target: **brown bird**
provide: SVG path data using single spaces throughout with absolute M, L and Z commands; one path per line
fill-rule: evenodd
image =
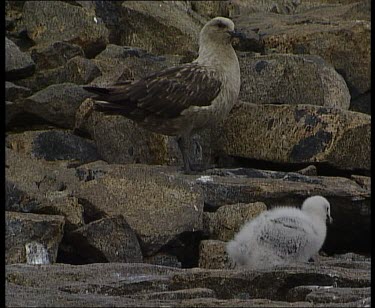
M 200 33 L 199 42 L 199 57 L 192 62 L 160 71 L 141 79 L 128 84 L 104 88 L 91 86 L 83 88 L 98 95 L 95 99 L 95 109 L 108 114 L 122 115 L 136 122 L 144 128 L 157 133 L 178 137 L 178 144 L 183 157 L 185 171 L 189 172 L 193 169 L 188 153 L 191 135 L 198 130 L 224 119 L 228 114 L 238 98 L 240 87 L 240 70 L 237 56 L 231 44 L 233 37 L 243 36 L 234 30 L 234 23 L 229 19 L 222 17 L 216 17 L 205 24 Z

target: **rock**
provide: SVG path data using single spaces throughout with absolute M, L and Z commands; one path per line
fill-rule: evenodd
M 208 18 L 213 18 L 219 16 L 225 17 L 229 17 L 230 8 L 230 4 L 229 1 L 188 1 L 191 3 L 191 7 L 195 12 Z
M 213 138 L 221 151 L 226 154 L 232 156 L 258 160 L 292 164 L 303 163 L 326 164 L 342 170 L 359 170 L 368 173 L 371 168 L 370 157 L 370 129 L 371 117 L 364 114 L 332 108 L 307 105 L 274 105 L 268 104 L 260 105 L 245 103 L 239 103 L 232 110 L 229 116 L 221 127 L 215 131 L 217 137 Z
M 77 84 L 88 84 L 97 77 L 101 75 L 99 68 L 90 60 L 84 58 L 80 56 L 76 56 L 68 61 L 65 66 L 67 75 L 67 81 Z
M 199 33 L 206 20 L 204 20 L 192 12 L 188 13 L 183 7 L 172 2 L 164 1 L 166 2 L 150 1 L 146 2 L 132 1 L 127 1 L 122 3 L 123 13 L 120 23 L 124 23 L 119 45 L 136 46 L 157 54 L 177 54 L 182 55 L 195 54 L 198 49 L 198 39 Z M 142 24 L 138 20 L 143 20 Z
M 226 242 L 219 240 L 204 240 L 200 242 L 199 251 L 199 268 L 216 269 L 226 269 L 230 268 L 230 262 L 227 254 L 225 249 L 226 245 Z
M 36 242 L 42 245 L 47 250 L 49 263 L 53 263 L 56 261 L 57 251 L 58 247 L 63 235 L 64 218 L 62 216 L 42 215 L 19 213 L 6 211 L 5 221 L 6 237 L 6 245 L 5 254 L 6 264 L 17 263 L 25 263 L 27 258 L 25 245 Z
M 366 262 L 367 267 L 362 269 L 354 269 L 347 263 L 347 268 L 335 266 L 319 266 L 310 263 L 292 267 L 281 267 L 273 270 L 253 271 L 215 270 L 197 268 L 191 269 L 181 269 L 136 263 L 106 263 L 75 266 L 65 264 L 45 265 L 38 267 L 22 264 L 6 265 L 6 301 L 11 306 L 38 306 L 43 305 L 52 306 L 61 305 L 86 307 L 90 306 L 151 307 L 169 306 L 176 307 L 310 307 L 315 307 L 318 303 L 311 303 L 306 300 L 291 302 L 286 301 L 286 294 L 291 288 L 305 284 L 321 286 L 322 294 L 329 293 L 331 289 L 323 287 L 336 285 L 336 288 L 362 288 L 364 294 L 371 284 L 370 271 L 370 263 Z M 359 307 L 357 301 L 339 305 L 333 302 L 325 303 L 323 307 Z
M 68 60 L 77 56 L 83 57 L 84 55 L 83 49 L 78 45 L 71 43 L 63 41 L 52 41 L 51 44 L 47 44 L 37 45 L 30 49 L 30 54 L 36 65 L 37 70 L 43 70 L 56 68 L 62 66 L 66 64 Z
M 102 215 L 123 215 L 126 220 L 139 237 L 142 250 L 145 255 L 151 255 L 159 250 L 162 246 L 175 239 L 182 233 L 195 232 L 202 230 L 203 199 L 199 188 L 194 188 L 182 179 L 176 179 L 168 172 L 169 168 L 165 167 L 156 167 L 141 165 L 109 165 L 105 175 L 97 179 L 82 183 L 77 189 L 76 196 L 86 204 L 85 209 L 89 207 L 97 219 Z M 153 196 L 146 199 L 145 196 Z
M 367 298 L 371 296 L 371 288 L 347 288 L 328 288 L 328 291 L 321 288 L 314 290 L 306 296 L 306 300 L 310 302 L 317 303 L 348 303 L 358 301 L 362 299 Z
M 79 181 L 75 174 L 75 170 L 67 168 L 67 162 L 47 162 L 33 158 L 30 158 L 27 154 L 19 153 L 8 148 L 6 148 L 5 158 L 6 156 L 6 178 L 9 183 L 7 189 L 9 197 L 6 201 L 7 206 L 15 206 L 18 208 L 11 210 L 31 212 L 38 207 L 40 203 L 39 198 L 43 197 L 47 197 L 51 194 L 55 196 L 57 194 L 64 196 L 68 196 L 76 186 Z
M 76 115 L 75 131 L 80 134 L 91 137 L 95 142 L 100 156 L 106 161 L 113 163 L 127 164 L 132 163 L 162 164 L 175 165 L 182 165 L 182 157 L 177 145 L 175 138 L 151 132 L 139 126 L 133 121 L 121 116 L 108 116 L 92 110 L 93 100 L 86 100 L 79 108 Z
M 58 41 L 64 41 L 70 43 L 79 45 L 84 51 L 86 56 L 89 58 L 93 57 L 106 47 L 105 46 L 108 42 L 108 30 L 102 22 L 99 17 L 95 16 L 94 12 L 72 4 L 64 2 L 53 3 L 45 2 L 31 2 L 25 4 L 23 8 L 23 16 L 28 35 L 34 41 L 38 44 L 51 44 Z
M 17 45 L 7 38 L 5 38 L 5 67 L 6 79 L 11 81 L 24 78 L 29 76 L 33 74 L 35 70 L 35 64 L 31 58 L 27 53 L 21 52 Z
M 317 169 L 314 165 L 311 165 L 307 166 L 307 167 L 297 171 L 297 173 L 308 176 L 315 176 L 319 175 L 317 173 Z
M 70 83 L 52 85 L 38 92 L 26 99 L 25 106 L 25 110 L 57 126 L 65 128 L 73 128 L 75 120 L 74 119 L 76 111 L 82 102 L 88 97 L 92 96 L 80 86 Z
M 65 243 L 72 245 L 76 253 L 83 263 L 123 262 L 133 263 L 136 262 L 142 262 L 142 254 L 138 240 L 134 232 L 123 217 L 120 214 L 119 216 L 109 217 L 94 221 L 68 234 L 65 239 Z
M 30 95 L 31 94 L 31 90 L 25 87 L 15 85 L 14 83 L 6 81 L 5 86 L 5 96 L 6 100 L 13 102 L 15 102 L 24 98 Z
M 208 224 L 209 225 L 204 227 L 209 230 L 209 235 L 210 239 L 212 239 L 224 241 L 228 241 L 233 238 L 235 234 L 239 231 L 240 227 L 247 221 L 254 218 L 262 212 L 262 211 L 267 210 L 267 206 L 262 202 L 256 202 L 247 204 L 243 203 L 237 203 L 228 205 L 224 205 L 219 208 L 216 212 L 212 213 L 204 213 L 206 214 L 210 214 L 211 217 L 207 220 Z
M 176 256 L 167 253 L 159 252 L 154 255 L 147 257 L 144 258 L 143 262 L 145 263 L 157 265 L 172 267 L 181 268 L 182 264 L 181 263 Z
M 342 76 L 335 71 L 336 70 L 318 56 L 306 55 L 273 54 L 269 55 L 253 56 L 248 53 L 242 53 L 239 58 L 241 73 L 241 88 L 239 99 L 250 103 L 261 104 L 307 104 L 349 109 L 350 103 L 350 96 L 348 88 Z
M 277 206 L 294 206 L 299 207 L 306 198 L 313 195 L 321 195 L 327 198 L 331 205 L 331 214 L 334 220 L 333 224 L 328 226 L 328 233 L 323 249 L 328 253 L 349 252 L 369 252 L 370 212 L 370 203 L 371 195 L 370 191 L 363 188 L 353 181 L 346 178 L 327 176 L 306 176 L 296 173 L 272 172 L 265 172 L 260 170 L 239 168 L 240 169 L 222 169 L 220 175 L 206 175 L 204 181 L 200 180 L 202 176 L 194 176 L 197 185 L 203 189 L 205 209 L 213 212 L 223 205 L 241 203 L 264 202 L 268 209 Z M 352 226 L 356 226 L 353 230 Z
M 237 28 L 257 29 L 258 33 L 262 37 L 266 51 L 273 51 L 279 53 L 286 53 L 318 55 L 333 66 L 338 73 L 342 75 L 348 86 L 352 100 L 371 89 L 370 78 L 370 35 L 371 31 L 370 22 L 366 20 L 349 20 L 347 16 L 343 15 L 344 11 L 337 9 L 337 6 L 329 7 L 325 6 L 320 8 L 312 9 L 304 13 L 292 15 L 281 15 L 269 13 L 256 13 L 249 15 L 243 15 L 232 18 Z M 368 100 L 367 104 L 371 104 Z
M 112 44 L 108 44 L 105 50 L 95 57 L 94 62 L 100 69 L 102 75 L 94 80 L 94 84 L 102 85 L 107 85 L 128 80 L 136 80 L 166 68 L 178 65 L 182 60 L 181 56 L 172 55 L 158 56 L 147 52 L 146 50 L 139 48 L 127 46 L 120 46 Z
M 352 179 L 359 185 L 365 189 L 369 191 L 371 191 L 371 177 L 362 176 L 358 175 L 352 175 L 351 178 Z
M 23 104 L 19 102 L 17 102 L 5 101 L 5 122 L 7 127 L 11 126 L 12 124 L 19 115 L 22 114 L 23 110 Z
M 100 157 L 95 146 L 91 140 L 85 139 L 78 136 L 74 135 L 69 131 L 65 130 L 40 130 L 38 131 L 28 131 L 21 133 L 8 135 L 6 141 L 7 147 L 11 149 L 31 156 L 35 158 L 42 159 L 49 161 L 64 160 L 74 160 L 83 163 L 99 160 Z

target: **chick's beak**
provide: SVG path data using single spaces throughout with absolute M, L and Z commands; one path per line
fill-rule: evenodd
M 328 224 L 332 224 L 333 222 L 333 218 L 332 217 L 327 215 L 326 220 L 326 221 Z

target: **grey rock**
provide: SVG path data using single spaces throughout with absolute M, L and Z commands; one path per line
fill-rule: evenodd
M 35 63 L 27 53 L 21 52 L 17 45 L 7 38 L 5 38 L 5 71 L 7 80 L 15 80 L 24 78 L 33 74 L 35 70 Z
M 17 102 L 5 101 L 5 122 L 7 127 L 11 125 L 19 115 L 23 113 L 23 103 Z
M 100 178 L 82 183 L 77 189 L 75 195 L 90 208 L 96 217 L 102 215 L 123 215 L 131 227 L 139 237 L 141 246 L 145 255 L 151 255 L 158 251 L 162 246 L 175 239 L 183 232 L 196 232 L 202 230 L 203 201 L 201 192 L 198 187 L 192 187 L 190 183 L 171 175 L 168 167 L 157 167 L 141 165 L 112 165 L 107 167 L 107 173 Z M 153 196 L 148 199 L 144 196 Z
M 339 10 L 340 6 L 324 6 L 310 10 L 304 13 L 292 15 L 284 15 L 268 13 L 255 13 L 250 16 L 245 14 L 232 19 L 238 28 L 258 29 L 258 32 L 262 37 L 266 51 L 269 52 L 303 54 L 311 54 L 320 56 L 334 67 L 338 73 L 342 75 L 348 86 L 352 100 L 356 99 L 360 95 L 367 92 L 371 89 L 370 80 L 370 35 L 371 31 L 370 21 L 357 19 L 351 20 L 344 14 L 345 8 Z
M 241 88 L 239 99 L 250 103 L 261 104 L 308 104 L 339 108 L 345 109 L 349 109 L 350 101 L 350 94 L 347 86 L 341 75 L 337 73 L 333 67 L 318 56 L 306 55 L 274 54 L 269 55 L 253 56 L 248 53 L 242 53 L 239 58 L 241 73 Z
M 78 45 L 84 50 L 86 57 L 93 57 L 106 47 L 105 46 L 108 42 L 108 30 L 99 17 L 95 16 L 93 12 L 84 8 L 64 2 L 58 2 L 54 3 L 48 2 L 26 2 L 23 8 L 23 16 L 28 35 L 34 41 L 38 44 L 50 44 L 57 41 L 64 41 Z
M 83 49 L 78 45 L 71 43 L 63 41 L 54 41 L 49 44 L 42 44 L 37 45 L 30 49 L 30 54 L 36 65 L 37 70 L 43 70 L 55 68 L 65 65 L 67 61 L 74 57 L 79 56 L 83 57 L 84 55 Z
M 25 104 L 25 110 L 57 126 L 65 128 L 73 128 L 75 120 L 74 119 L 76 111 L 80 105 L 86 98 L 92 96 L 80 86 L 70 83 L 52 85 L 42 90 L 27 98 Z
M 80 56 L 76 56 L 68 61 L 65 66 L 66 70 L 67 78 L 68 81 L 77 84 L 87 84 L 93 80 L 97 77 L 101 75 L 99 68 L 90 60 L 84 58 Z
M 287 290 L 302 283 L 321 286 L 331 286 L 336 284 L 339 289 L 345 285 L 354 288 L 367 288 L 371 285 L 370 271 L 347 268 L 320 266 L 312 264 L 303 264 L 291 267 L 281 267 L 275 270 L 254 271 L 213 270 L 196 268 L 192 269 L 179 269 L 168 267 L 142 264 L 114 263 L 102 263 L 77 266 L 64 264 L 44 265 L 38 267 L 19 264 L 6 266 L 6 300 L 9 305 L 29 306 L 32 304 L 38 306 L 42 303 L 49 306 L 101 306 L 142 307 L 158 307 L 162 306 L 185 307 L 197 306 L 248 307 L 313 307 L 312 303 L 305 301 L 287 302 L 285 297 Z M 325 303 L 324 305 L 315 304 L 319 307 L 341 307 L 336 303 Z M 339 303 L 348 308 L 357 302 Z
M 19 86 L 11 82 L 6 81 L 5 86 L 5 96 L 6 100 L 14 102 L 21 100 L 31 94 L 31 90 L 25 87 Z
M 199 247 L 199 268 L 216 269 L 227 269 L 231 268 L 230 262 L 227 254 L 225 249 L 226 245 L 226 242 L 219 240 L 201 240 Z
M 25 245 L 35 242 L 37 242 L 44 246 L 48 254 L 49 263 L 54 263 L 56 260 L 58 247 L 63 235 L 64 218 L 61 216 L 53 215 L 41 215 L 26 213 L 9 212 L 7 211 L 5 216 L 6 244 L 5 254 L 6 264 L 17 263 L 25 263 L 27 258 Z
M 74 135 L 69 131 L 63 130 L 40 130 L 38 131 L 27 131 L 22 133 L 8 135 L 6 141 L 7 147 L 39 159 L 43 159 L 48 161 L 65 160 L 74 160 L 83 163 L 99 160 L 100 157 L 95 146 L 91 140 L 85 139 L 78 136 Z
M 371 168 L 370 156 L 370 127 L 371 117 L 364 114 L 333 108 L 305 105 L 275 105 L 269 104 L 259 105 L 241 102 L 233 108 L 229 116 L 220 128 L 216 130 L 217 138 L 213 138 L 221 151 L 231 156 L 283 163 L 301 163 L 328 164 L 336 168 L 346 170 L 360 170 L 368 172 Z
M 66 244 L 71 245 L 84 263 L 120 262 L 126 262 L 131 263 L 138 262 L 142 262 L 142 252 L 136 235 L 123 217 L 120 214 L 119 216 L 109 217 L 94 221 L 86 225 L 67 234 L 64 240 Z
M 329 288 L 325 290 L 321 288 L 314 290 L 306 296 L 306 300 L 310 302 L 317 303 L 348 303 L 358 301 L 362 299 L 367 298 L 371 296 L 371 290 L 369 287 L 365 288 L 348 288 Z

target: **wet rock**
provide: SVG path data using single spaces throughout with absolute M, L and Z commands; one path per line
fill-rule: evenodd
M 348 88 L 344 80 L 341 75 L 337 73 L 333 67 L 318 56 L 305 55 L 276 54 L 257 56 L 253 56 L 248 53 L 242 53 L 239 59 L 241 71 L 241 88 L 239 99 L 243 100 L 250 103 L 261 104 L 308 104 L 339 108 L 345 109 L 349 109 L 350 101 L 350 96 Z
M 27 258 L 25 245 L 36 242 L 43 246 L 47 252 L 49 263 L 54 263 L 56 260 L 58 246 L 62 238 L 63 234 L 64 218 L 61 216 L 53 215 L 39 215 L 27 213 L 8 212 L 7 210 L 5 218 L 6 226 L 6 245 L 5 254 L 6 264 L 17 263 L 25 263 Z M 39 257 L 44 258 L 44 255 Z
M 57 126 L 65 128 L 73 128 L 75 120 L 74 119 L 76 111 L 82 102 L 88 97 L 92 96 L 80 86 L 70 83 L 52 85 L 38 92 L 26 99 L 25 106 L 25 110 Z
M 213 140 L 217 140 L 217 146 L 227 155 L 251 159 L 284 163 L 324 163 L 345 170 L 360 170 L 368 172 L 371 168 L 370 159 L 370 127 L 371 117 L 364 114 L 332 108 L 307 105 L 258 105 L 246 103 L 239 103 L 233 109 L 221 128 Z
M 59 41 L 63 41 L 79 45 L 84 51 L 86 56 L 90 58 L 94 56 L 104 49 L 108 41 L 108 30 L 102 22 L 100 18 L 96 16 L 93 12 L 72 4 L 64 2 L 53 3 L 45 2 L 26 2 L 23 8 L 23 16 L 28 35 L 34 41 L 38 44 L 50 44 Z
M 95 146 L 91 140 L 85 139 L 78 136 L 74 135 L 69 131 L 63 130 L 45 130 L 43 131 L 28 131 L 18 134 L 12 134 L 7 136 L 6 143 L 8 148 L 12 149 L 39 159 L 43 159 L 48 161 L 65 160 L 73 160 L 78 161 L 81 163 L 85 163 L 98 160 L 100 159 Z
M 103 177 L 83 183 L 79 186 L 75 195 L 89 208 L 97 219 L 102 215 L 123 215 L 131 227 L 139 237 L 141 246 L 145 255 L 151 255 L 156 252 L 164 245 L 184 232 L 194 232 L 202 230 L 203 199 L 199 188 L 195 188 L 182 179 L 174 179 L 173 175 L 169 173 L 170 168 L 164 167 L 154 167 L 142 165 L 111 165 L 108 171 Z M 145 196 L 153 196 L 146 199 Z
M 261 202 L 245 204 L 247 203 L 237 203 L 228 205 L 224 205 L 219 208 L 216 212 L 212 213 L 204 213 L 210 215 L 210 218 L 206 220 L 208 226 L 204 228 L 209 230 L 209 236 L 211 239 L 215 239 L 223 241 L 227 241 L 233 238 L 235 234 L 239 231 L 240 227 L 247 221 L 254 218 L 262 212 L 262 211 L 267 210 L 267 206 Z
M 64 241 L 74 247 L 75 252 L 79 256 L 83 263 L 121 262 L 126 262 L 131 263 L 138 262 L 142 262 L 142 254 L 138 240 L 134 232 L 123 217 L 120 214 L 119 216 L 109 217 L 94 221 L 82 227 L 71 232 L 65 237 Z
M 31 58 L 28 54 L 21 51 L 20 50 L 17 45 L 7 38 L 5 38 L 5 67 L 6 79 L 11 81 L 24 78 L 33 74 L 35 70 L 35 64 Z
M 55 41 L 50 44 L 43 44 L 35 46 L 30 49 L 30 54 L 36 65 L 37 70 L 43 70 L 55 68 L 62 66 L 66 64 L 68 60 L 77 56 L 83 57 L 84 53 L 81 47 L 78 45 L 63 41 Z

